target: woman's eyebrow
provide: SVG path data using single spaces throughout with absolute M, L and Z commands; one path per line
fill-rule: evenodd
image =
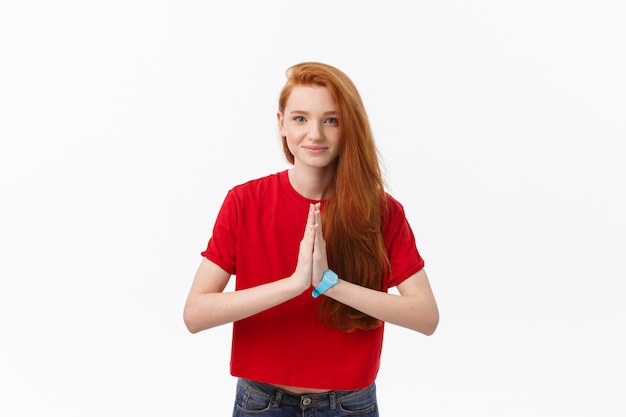
M 302 110 L 292 110 L 288 113 L 291 114 L 298 114 L 309 115 L 310 113 L 306 111 Z M 322 113 L 323 116 L 333 115 L 337 115 L 337 111 L 335 110 L 330 110 Z

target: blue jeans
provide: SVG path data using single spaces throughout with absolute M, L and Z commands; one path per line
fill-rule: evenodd
M 375 384 L 363 389 L 351 391 L 332 391 L 321 394 L 295 394 L 281 390 L 270 385 L 240 378 L 237 384 L 236 400 L 232 417 L 247 417 L 251 416 L 264 417 L 337 417 L 346 416 L 379 417 Z

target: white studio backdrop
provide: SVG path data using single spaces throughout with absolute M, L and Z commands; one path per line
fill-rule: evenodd
M 441 325 L 432 338 L 388 325 L 378 388 L 383 416 L 623 416 L 626 363 L 626 308 L 623 297 L 626 209 L 625 119 L 626 111 L 626 7 L 619 1 L 434 2 L 322 1 L 303 3 L 270 0 L 221 2 L 181 1 L 11 1 L 0 4 L 0 414 L 15 417 L 41 414 L 71 416 L 145 415 L 230 416 L 236 382 L 228 373 L 230 326 L 224 326 L 191 336 L 182 322 L 183 303 L 224 195 L 235 184 L 286 168 L 275 123 L 276 101 L 288 66 L 303 61 L 323 61 L 344 70 L 354 81 L 363 96 L 384 162 L 390 192 L 404 204 L 441 309 Z

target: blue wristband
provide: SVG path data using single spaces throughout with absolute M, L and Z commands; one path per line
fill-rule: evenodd
M 312 296 L 315 298 L 324 293 L 330 288 L 338 283 L 338 276 L 333 270 L 327 269 L 322 275 L 322 279 L 320 285 L 312 291 Z

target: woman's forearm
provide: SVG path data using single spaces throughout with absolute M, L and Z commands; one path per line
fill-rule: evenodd
M 380 320 L 410 329 L 428 335 L 433 334 L 439 322 L 439 313 L 427 279 L 425 273 L 420 271 L 400 287 L 401 295 L 391 294 L 366 288 L 340 279 L 338 283 L 327 291 L 325 295 Z
M 292 278 L 285 278 L 274 282 L 247 289 L 230 292 L 215 292 L 192 294 L 188 298 L 184 311 L 184 321 L 190 332 L 194 333 L 214 327 L 243 319 L 280 304 L 298 295 L 302 292 Z

